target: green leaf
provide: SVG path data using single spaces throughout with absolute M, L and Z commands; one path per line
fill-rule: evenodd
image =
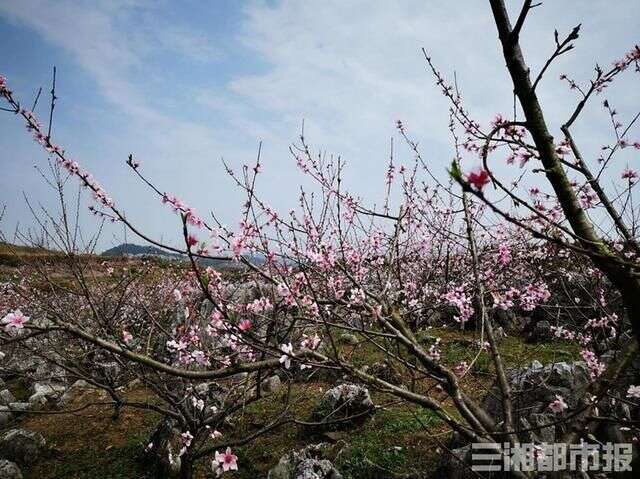
M 458 182 L 462 182 L 463 178 L 462 173 L 459 167 L 459 165 L 455 160 L 451 162 L 451 167 L 448 171 L 451 177 Z

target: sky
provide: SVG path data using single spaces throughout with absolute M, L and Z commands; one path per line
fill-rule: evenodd
M 257 190 L 266 201 L 284 213 L 296 205 L 300 185 L 309 186 L 296 168 L 288 147 L 297 140 L 304 119 L 306 138 L 314 150 L 341 156 L 346 162 L 345 185 L 371 203 L 382 197 L 391 137 L 395 139 L 396 164 L 410 164 L 411 152 L 402 145 L 394 125 L 400 119 L 436 173 L 444 175 L 454 153 L 448 129 L 448 106 L 427 69 L 421 50 L 426 49 L 445 76 L 452 79 L 454 71 L 468 110 L 485 125 L 498 113 L 508 114 L 512 107 L 512 89 L 487 1 L 381 0 L 157 1 L 137 0 L 0 0 L 0 69 L 18 98 L 29 105 L 39 87 L 48 92 L 53 65 L 57 66 L 57 104 L 52 137 L 98 179 L 131 221 L 151 236 L 174 244 L 179 236 L 180 221 L 130 173 L 124 162 L 131 152 L 141 162 L 143 171 L 164 191 L 177 195 L 204 215 L 213 212 L 232 228 L 238 222 L 243 196 L 225 172 L 221 159 L 236 169 L 254 160 L 261 141 L 264 173 Z M 576 49 L 553 64 L 540 87 L 540 98 L 555 135 L 579 99 L 558 78 L 562 72 L 587 82 L 596 63 L 608 66 L 639 42 L 640 3 L 635 0 L 602 0 L 547 1 L 531 13 L 521 38 L 526 59 L 536 73 L 553 50 L 553 30 L 566 34 L 578 23 L 583 24 Z M 54 210 L 57 198 L 33 166 L 46 166 L 46 157 L 15 116 L 0 111 L 0 204 L 7 207 L 0 229 L 10 238 L 18 225 L 25 230 L 34 224 L 24 198 Z M 590 105 L 574 131 L 576 138 L 591 159 L 612 136 L 600 103 L 606 97 L 628 122 L 640 101 L 637 77 L 628 72 L 620 83 Z M 122 227 L 109 225 L 103 233 L 100 245 L 104 249 L 123 241 Z M 82 226 L 90 232 L 98 223 L 83 210 Z M 631 151 L 623 153 L 618 168 L 639 160 Z M 47 115 L 47 98 L 43 97 L 36 112 L 43 118 Z M 512 16 L 517 14 L 521 1 L 508 0 Z

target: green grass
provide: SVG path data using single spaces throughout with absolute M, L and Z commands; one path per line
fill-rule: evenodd
M 156 472 L 141 460 L 143 445 L 147 438 L 143 433 L 127 436 L 124 444 L 106 449 L 96 444 L 87 444 L 86 448 L 71 454 L 67 453 L 57 454 L 52 452 L 52 457 L 46 459 L 47 476 L 42 476 L 40 471 L 34 471 L 25 478 L 46 477 L 50 479 L 116 479 L 129 478 L 152 479 L 157 477 Z
M 378 411 L 374 417 L 360 430 L 349 437 L 350 443 L 342 454 L 338 457 L 336 464 L 345 478 L 354 479 L 371 479 L 378 478 L 383 473 L 406 474 L 425 467 L 425 452 L 419 444 L 429 437 L 429 431 L 441 425 L 441 421 L 430 411 L 424 409 L 405 408 Z
M 573 343 L 558 341 L 534 344 L 525 343 L 522 338 L 515 336 L 508 336 L 499 342 L 499 351 L 506 366 L 511 368 L 525 366 L 536 360 L 546 364 L 563 361 L 572 361 L 579 360 L 580 347 Z M 462 361 L 471 362 L 478 353 L 478 347 L 467 339 L 442 340 L 442 358 L 447 365 L 454 365 Z M 482 352 L 474 365 L 474 371 L 487 373 L 493 370 L 491 355 L 487 352 Z
M 425 443 L 429 441 L 430 433 L 435 430 L 441 431 L 444 425 L 432 412 L 421 408 L 397 403 L 387 408 L 380 409 L 360 427 L 333 434 L 332 439 L 337 442 L 336 452 L 345 446 L 335 462 L 345 479 L 379 478 L 382 470 L 406 473 L 418 469 L 425 463 Z M 322 433 L 311 437 L 303 428 L 289 425 L 271 434 L 260 437 L 252 443 L 236 450 L 241 468 L 236 477 L 247 479 L 266 476 L 266 472 L 285 454 L 293 450 L 303 449 L 306 445 L 330 441 Z M 240 420 L 235 433 L 242 435 L 250 431 L 247 425 L 265 417 L 270 417 L 281 407 L 283 395 L 278 395 L 270 400 L 252 404 L 245 411 L 245 416 Z M 322 393 L 317 387 L 322 387 L 323 391 L 331 385 L 310 386 L 294 385 L 295 404 L 291 408 L 297 417 L 307 418 Z M 373 398 L 376 404 L 390 403 L 390 396 L 374 393 Z

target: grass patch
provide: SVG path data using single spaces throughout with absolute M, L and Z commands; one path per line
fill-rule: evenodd
M 345 478 L 356 479 L 373 479 L 385 474 L 406 474 L 424 469 L 429 463 L 435 467 L 437 460 L 436 455 L 428 452 L 436 450 L 427 446 L 429 444 L 433 445 L 432 436 L 442 431 L 443 425 L 440 419 L 431 411 L 419 408 L 404 408 L 381 410 L 359 431 L 353 432 L 349 438 L 350 442 L 335 463 Z
M 125 408 L 118 419 L 112 419 L 112 408 L 105 406 L 94 406 L 75 414 L 40 415 L 26 416 L 23 423 L 20 427 L 39 432 L 46 438 L 49 449 L 48 456 L 29 470 L 23 471 L 26 479 L 32 478 L 45 479 L 93 479 L 104 478 L 109 479 L 132 478 L 149 479 L 157 477 L 152 469 L 140 460 L 142 451 L 147 442 L 149 433 L 159 419 L 159 415 L 154 412 Z M 132 393 L 137 398 L 142 400 L 148 395 L 144 390 Z
M 580 346 L 574 343 L 561 341 L 553 341 L 533 344 L 525 342 L 520 336 L 511 335 L 499 341 L 499 351 L 507 367 L 524 367 L 536 359 L 544 364 L 566 361 L 580 360 Z M 455 332 L 445 329 L 433 330 L 433 334 L 443 338 L 441 345 L 443 361 L 449 365 L 455 365 L 462 361 L 470 362 L 475 358 L 478 352 L 475 336 L 471 333 Z M 474 366 L 474 371 L 487 373 L 493 371 L 492 358 L 488 352 L 481 352 Z
M 54 479 L 95 479 L 99 478 L 110 479 L 130 478 L 151 479 L 158 477 L 156 471 L 142 462 L 140 455 L 144 443 L 147 438 L 143 432 L 126 436 L 123 443 L 116 446 L 107 446 L 103 443 L 96 443 L 88 442 L 83 449 L 71 453 L 60 451 L 54 451 L 46 461 L 46 466 L 31 471 L 30 477 Z

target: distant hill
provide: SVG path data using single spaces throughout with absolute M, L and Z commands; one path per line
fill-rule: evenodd
M 154 246 L 145 246 L 128 243 L 124 243 L 102 252 L 101 256 L 117 257 L 118 256 L 129 256 L 156 257 L 179 261 L 188 261 L 188 258 L 184 255 L 169 252 Z M 243 268 L 242 263 L 227 260 L 205 259 L 201 259 L 203 264 L 220 268 Z M 265 259 L 263 255 L 244 255 L 252 264 L 259 265 L 264 263 Z
M 124 243 L 107 250 L 100 255 L 105 256 L 151 256 L 164 257 L 170 259 L 184 259 L 181 255 L 175 253 L 171 253 L 154 246 L 145 246 L 128 243 Z

